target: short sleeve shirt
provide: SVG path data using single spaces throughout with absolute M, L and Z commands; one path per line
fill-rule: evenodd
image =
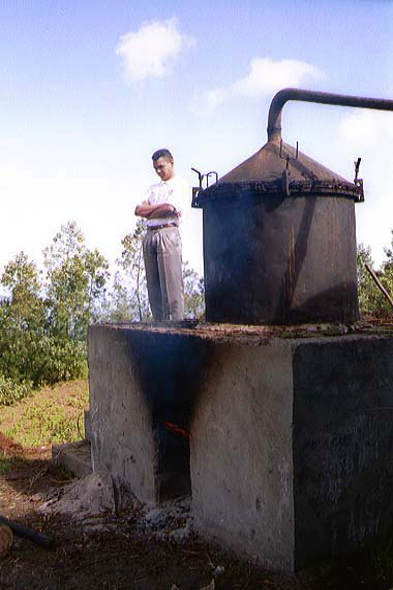
M 167 181 L 162 181 L 149 187 L 146 192 L 144 198 L 150 205 L 154 205 L 166 203 L 171 205 L 177 210 L 175 211 L 183 214 L 180 219 L 174 214 L 171 216 L 166 216 L 162 218 L 148 219 L 147 223 L 149 227 L 153 227 L 164 224 L 174 222 L 178 223 L 182 219 L 183 219 L 189 203 L 189 185 L 184 179 L 176 175 Z

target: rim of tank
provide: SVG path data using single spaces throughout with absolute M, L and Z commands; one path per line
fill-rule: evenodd
M 268 142 L 252 156 L 226 174 L 215 184 L 198 191 L 194 198 L 193 205 L 201 207 L 208 202 L 221 199 L 234 199 L 243 197 L 266 197 L 279 195 L 284 198 L 322 196 L 350 198 L 356 201 L 363 201 L 363 188 L 362 183 L 357 184 L 351 182 L 328 169 L 323 165 L 286 143 L 282 142 L 278 145 L 272 142 Z
M 195 204 L 201 206 L 211 201 L 226 200 L 248 197 L 265 197 L 281 195 L 284 198 L 307 197 L 313 196 L 324 197 L 350 198 L 356 201 L 361 200 L 362 194 L 361 188 L 354 184 L 335 181 L 334 182 L 317 180 L 301 182 L 297 181 L 293 181 L 289 183 L 289 195 L 286 194 L 281 180 L 269 181 L 256 181 L 226 182 L 216 184 L 199 191 L 195 198 Z

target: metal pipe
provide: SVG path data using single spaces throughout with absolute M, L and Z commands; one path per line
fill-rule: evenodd
M 379 289 L 380 289 L 382 293 L 392 307 L 393 307 L 393 301 L 386 289 L 384 287 L 379 280 L 375 272 L 369 264 L 365 263 L 364 265 L 366 269 L 369 273 Z
M 336 94 L 291 88 L 286 88 L 279 91 L 273 98 L 270 106 L 268 118 L 268 142 L 280 143 L 281 139 L 281 112 L 286 102 L 290 100 L 294 100 L 334 105 L 393 111 L 393 100 L 361 97 Z
M 53 539 L 19 524 L 12 521 L 5 517 L 0 516 L 0 524 L 4 524 L 8 526 L 15 535 L 24 538 L 28 539 L 46 549 L 52 549 L 54 545 L 54 541 Z

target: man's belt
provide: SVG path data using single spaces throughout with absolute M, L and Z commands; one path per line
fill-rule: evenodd
M 155 226 L 148 226 L 148 230 L 152 231 L 154 230 L 158 230 L 166 228 L 174 227 L 178 227 L 178 224 L 174 222 L 169 223 Z

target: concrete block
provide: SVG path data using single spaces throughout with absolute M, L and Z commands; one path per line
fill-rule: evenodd
M 204 388 L 195 413 L 191 429 L 191 457 L 192 505 L 197 527 L 202 534 L 210 536 L 242 556 L 251 558 L 273 569 L 293 571 L 295 555 L 294 546 L 295 533 L 293 485 L 292 426 L 293 405 L 292 347 L 279 341 L 264 346 L 256 347 L 233 344 L 222 344 L 214 348 L 205 377 Z
M 391 530 L 393 511 L 391 500 L 393 477 L 393 431 L 391 427 L 393 400 L 393 337 L 348 336 L 344 337 L 290 341 L 271 341 L 259 347 L 222 345 L 215 348 L 192 425 L 191 457 L 192 499 L 196 523 L 201 533 L 219 541 L 222 545 L 267 567 L 290 572 L 328 557 L 356 550 L 383 538 Z
M 261 327 L 260 337 L 251 336 L 237 327 L 222 337 L 202 327 L 192 330 L 171 330 L 120 325 L 91 326 L 89 333 L 90 401 L 93 469 L 106 469 L 126 484 L 139 499 L 156 502 L 181 495 L 192 488 L 192 508 L 196 526 L 201 534 L 268 568 L 290 572 L 333 555 L 359 549 L 384 537 L 392 525 L 393 433 L 391 426 L 393 399 L 393 336 L 354 335 L 297 339 L 268 337 Z M 172 433 L 173 440 L 164 425 L 169 422 L 189 433 L 190 439 Z
M 206 344 L 192 337 L 186 337 L 178 333 L 168 333 L 164 330 L 138 330 L 129 325 L 95 325 L 89 327 L 88 340 L 91 437 L 93 469 L 108 469 L 115 478 L 124 482 L 140 500 L 160 503 L 168 499 L 190 494 L 189 451 L 189 440 L 187 434 L 207 351 Z M 168 423 L 185 432 L 184 437 L 167 428 Z
M 340 554 L 372 544 L 390 534 L 393 518 L 393 506 L 391 500 L 393 489 L 393 337 L 367 337 L 355 336 L 298 343 L 294 348 L 293 367 L 293 439 L 295 530 L 296 564 L 298 568 L 328 554 Z

